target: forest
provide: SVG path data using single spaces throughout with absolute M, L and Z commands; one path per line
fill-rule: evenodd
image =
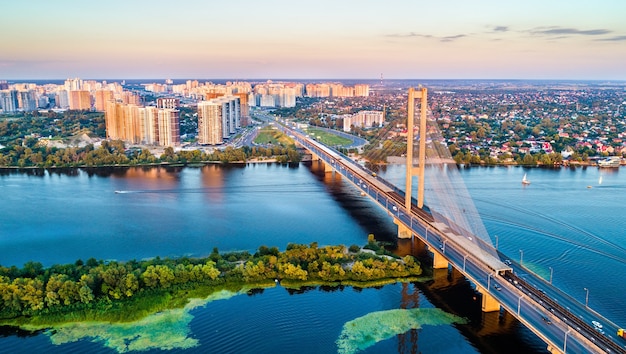
M 78 260 L 74 264 L 55 265 L 45 268 L 38 262 L 28 262 L 21 268 L 0 266 L 0 324 L 15 325 L 35 325 L 61 323 L 70 321 L 91 320 L 119 322 L 134 320 L 150 313 L 183 305 L 193 296 L 200 294 L 205 297 L 220 289 L 271 283 L 276 282 L 288 287 L 296 287 L 313 284 L 324 285 L 350 285 L 363 287 L 377 285 L 376 281 L 408 279 L 420 275 L 422 271 L 420 263 L 411 256 L 396 258 L 384 255 L 384 251 L 371 236 L 365 250 L 356 245 L 346 247 L 342 245 L 319 247 L 316 242 L 309 245 L 288 244 L 286 250 L 281 252 L 277 247 L 261 246 L 254 255 L 246 251 L 220 254 L 216 247 L 206 258 L 154 258 L 149 260 L 120 262 L 113 261 L 107 262 L 91 258 L 86 261 Z

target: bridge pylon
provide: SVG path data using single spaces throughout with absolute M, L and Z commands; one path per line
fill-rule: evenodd
M 424 203 L 424 181 L 426 153 L 426 138 L 427 108 L 427 89 L 422 87 L 417 90 L 413 88 L 409 88 L 408 97 L 407 137 L 407 151 L 405 201 L 405 206 L 407 210 L 411 210 L 412 202 L 412 183 L 414 175 L 418 177 L 417 206 L 422 209 Z M 415 115 L 415 103 L 416 99 L 420 99 L 419 137 L 418 166 L 414 167 L 413 160 Z

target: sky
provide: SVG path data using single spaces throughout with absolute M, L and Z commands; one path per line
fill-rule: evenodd
M 492 0 L 317 0 L 313 1 L 279 0 L 118 0 L 96 1 L 74 0 L 0 0 L 0 80 L 81 78 L 86 79 L 143 79 L 156 78 L 241 79 L 378 79 L 382 75 L 387 79 L 527 79 L 626 80 L 626 0 L 528 0 L 522 1 Z

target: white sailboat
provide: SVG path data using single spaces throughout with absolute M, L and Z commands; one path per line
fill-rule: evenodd
M 598 184 L 601 185 L 602 183 L 602 176 L 600 176 L 599 179 Z
M 522 184 L 525 185 L 529 185 L 531 183 L 527 178 L 527 174 L 524 174 L 522 181 Z

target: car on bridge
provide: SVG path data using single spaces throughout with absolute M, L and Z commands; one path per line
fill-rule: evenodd
M 546 324 L 551 325 L 552 323 L 552 321 L 548 318 L 544 316 L 542 316 L 542 319 Z

